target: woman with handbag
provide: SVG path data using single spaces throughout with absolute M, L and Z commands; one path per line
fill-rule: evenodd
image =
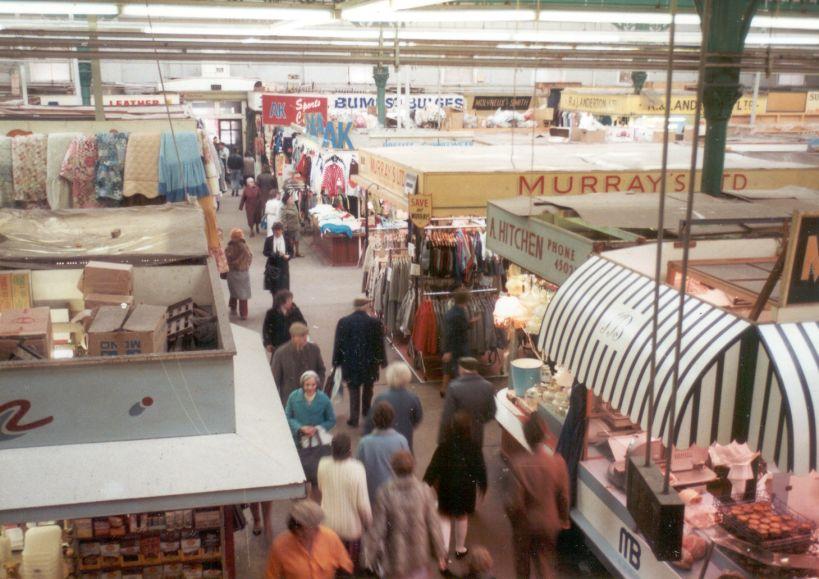
M 290 281 L 289 276 L 289 261 L 293 254 L 292 245 L 287 242 L 283 234 L 283 225 L 279 222 L 273 225 L 273 234 L 265 239 L 263 254 L 267 259 L 264 276 L 264 288 L 269 291 L 275 296 L 276 292 L 283 289 L 289 290 Z
M 318 463 L 321 458 L 331 454 L 329 443 L 329 432 L 335 425 L 336 419 L 330 398 L 319 389 L 319 377 L 316 372 L 309 370 L 302 375 L 300 381 L 300 388 L 292 392 L 288 398 L 285 408 L 285 414 L 291 429 L 307 480 L 314 487 L 317 483 L 317 475 Z
M 230 241 L 225 250 L 225 254 L 229 270 L 226 277 L 230 296 L 229 302 L 230 314 L 234 316 L 237 315 L 237 303 L 241 320 L 246 320 L 248 315 L 248 301 L 251 296 L 251 288 L 249 270 L 252 260 L 252 253 L 244 238 L 244 234 L 240 228 L 233 228 L 230 233 Z

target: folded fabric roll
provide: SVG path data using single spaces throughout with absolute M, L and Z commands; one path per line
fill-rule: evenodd
M 45 134 L 32 134 L 30 135 L 14 137 L 12 141 L 12 157 L 14 190 L 13 197 L 16 201 L 40 201 L 46 198 L 47 139 Z
M 110 132 L 106 133 L 98 133 L 96 137 L 97 141 L 98 157 L 95 180 L 97 198 L 120 202 L 123 196 L 123 177 L 128 137 L 128 133 L 118 132 Z
M 60 175 L 63 162 L 71 144 L 82 133 L 53 133 L 48 135 L 47 148 L 47 173 L 46 190 L 48 203 L 51 209 L 64 209 L 70 207 L 71 193 L 71 184 Z
M 132 133 L 129 138 L 126 149 L 123 194 L 127 198 L 138 194 L 150 199 L 156 198 L 159 194 L 159 163 L 161 140 L 161 133 Z
M 203 197 L 210 194 L 207 184 L 198 137 L 195 132 L 182 132 L 174 134 L 166 131 L 162 136 L 160 151 L 159 174 L 159 193 L 165 196 L 168 202 L 178 202 L 186 200 L 186 196 Z
M 320 225 L 320 230 L 323 235 L 325 233 L 342 234 L 352 238 L 352 230 L 350 226 L 341 224 L 333 223 L 324 223 Z
M 0 207 L 10 205 L 14 200 L 13 191 L 12 153 L 12 138 L 3 136 L 0 136 Z

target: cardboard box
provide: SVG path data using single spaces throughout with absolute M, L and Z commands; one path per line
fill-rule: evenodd
M 133 295 L 133 266 L 129 264 L 107 262 L 91 261 L 85 267 L 79 283 L 79 288 L 83 294 L 124 295 Z
M 119 295 L 97 294 L 87 294 L 85 297 L 85 309 L 95 309 L 104 306 L 120 306 L 125 303 L 129 307 L 133 305 L 134 299 L 132 295 Z
M 113 356 L 158 353 L 167 351 L 166 320 L 166 307 L 140 304 L 131 309 L 114 306 L 104 306 L 100 307 L 88 331 L 88 356 Z
M 452 108 L 448 108 L 446 112 L 446 123 L 447 130 L 462 130 L 464 127 L 464 112 Z
M 50 358 L 52 350 L 52 327 L 49 307 L 32 308 L 0 312 L 0 360 L 7 360 L 13 357 L 16 350 L 20 346 L 34 354 L 35 357 Z
M 572 130 L 571 136 L 571 140 L 575 142 L 592 143 L 602 143 L 606 142 L 607 131 L 603 129 L 592 131 L 577 128 Z
M 31 284 L 31 272 L 27 270 L 0 271 L 0 312 L 14 309 L 18 310 L 32 307 Z

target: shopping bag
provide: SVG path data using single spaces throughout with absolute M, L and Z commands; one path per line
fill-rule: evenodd
M 317 474 L 318 464 L 322 457 L 331 456 L 331 448 L 329 444 L 322 444 L 321 437 L 317 431 L 315 434 L 309 437 L 302 437 L 298 449 L 299 456 L 305 475 L 307 481 L 313 484 L 317 484 Z
M 333 374 L 333 386 L 332 393 L 330 397 L 332 402 L 339 402 L 343 399 L 342 382 L 342 371 L 340 367 L 335 367 Z
M 260 227 L 261 229 L 266 231 L 268 229 L 268 225 L 267 214 L 265 214 L 262 218 L 260 223 Z

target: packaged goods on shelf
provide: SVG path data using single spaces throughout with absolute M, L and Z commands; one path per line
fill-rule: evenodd
M 27 270 L 13 270 L 0 272 L 0 312 L 7 310 L 29 308 L 32 306 L 31 293 L 31 272 Z
M 111 356 L 156 353 L 166 352 L 167 346 L 165 327 L 166 308 L 162 306 L 139 304 L 131 308 L 116 306 L 104 306 L 100 308 L 88 331 L 88 355 L 93 356 Z

